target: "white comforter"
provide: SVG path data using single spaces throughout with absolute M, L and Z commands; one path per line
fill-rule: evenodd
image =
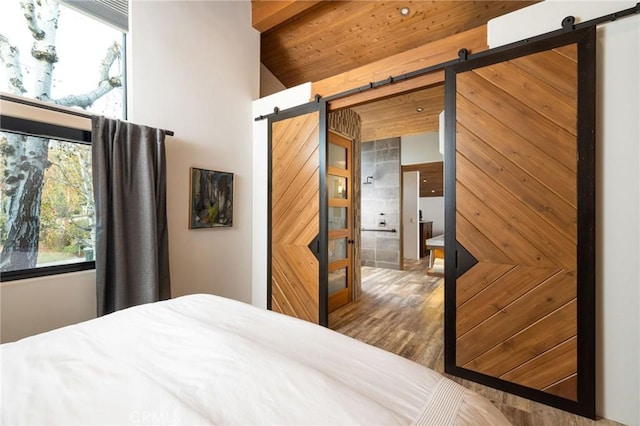
M 124 310 L 104 317 L 0 346 L 1 406 L 2 424 L 280 424 L 503 424 L 508 422 L 487 400 L 432 371 L 415 363 L 318 326 L 234 301 L 210 295 L 193 295 Z

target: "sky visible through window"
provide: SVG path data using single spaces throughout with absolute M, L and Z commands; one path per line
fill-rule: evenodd
M 0 195 L 0 271 L 28 270 L 37 267 L 93 260 L 94 221 L 90 146 L 4 131 L 0 133 L 0 179 L 2 184 Z M 52 101 L 71 96 L 78 96 L 94 92 L 102 81 L 125 81 L 122 72 L 125 59 L 122 31 L 61 5 L 56 29 L 48 32 L 45 40 L 55 44 L 57 60 L 53 69 L 50 96 Z M 31 55 L 34 40 L 19 0 L 0 0 L 0 52 L 3 56 L 0 62 L 0 91 L 11 93 L 7 68 L 11 51 L 7 46 L 18 47 L 23 86 L 26 91 L 22 96 L 34 98 L 37 78 L 42 78 L 44 68 Z M 108 84 L 109 90 L 88 107 L 86 111 L 114 118 L 123 118 L 123 88 Z M 116 56 L 107 73 L 101 73 L 101 67 L 109 50 L 114 48 L 114 43 L 120 46 L 120 57 Z M 36 14 L 42 9 L 38 0 L 35 8 Z M 41 0 L 43 9 L 52 0 Z M 30 229 L 29 234 L 25 237 L 23 229 Z M 79 104 L 75 99 L 68 105 Z M 55 31 L 55 42 L 50 38 Z M 39 117 L 35 116 L 30 119 L 37 121 Z
M 86 93 L 95 89 L 99 82 L 99 67 L 109 47 L 115 42 L 122 46 L 123 33 L 119 30 L 76 11 L 61 4 L 56 39 L 57 55 L 59 59 L 54 68 L 51 98 L 57 99 L 70 95 L 76 95 Z M 35 73 L 34 69 L 35 61 L 30 53 L 34 40 L 28 28 L 19 0 L 0 0 L 2 12 L 0 14 L 0 33 L 8 39 L 11 45 L 19 47 L 24 83 L 24 88 L 28 90 L 22 96 L 33 97 Z M 86 110 L 110 117 L 122 118 L 123 88 L 116 88 L 98 100 Z M 7 92 L 7 76 L 5 67 L 0 65 L 0 91 Z M 121 59 L 115 61 L 111 69 L 110 75 L 119 75 L 125 58 L 123 54 Z

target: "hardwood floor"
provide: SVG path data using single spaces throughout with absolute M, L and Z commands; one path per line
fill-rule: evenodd
M 442 278 L 426 276 L 426 261 L 405 261 L 405 271 L 367 267 L 362 267 L 362 296 L 358 301 L 347 305 L 330 314 L 329 319 L 330 328 L 359 340 L 405 357 L 444 374 L 443 312 L 444 291 Z M 472 382 L 446 375 L 457 382 L 483 395 L 492 401 L 514 425 L 532 426 L 581 425 L 607 426 L 620 424 L 606 419 L 594 421 Z

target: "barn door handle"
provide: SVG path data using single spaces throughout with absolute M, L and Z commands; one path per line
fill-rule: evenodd
M 308 246 L 309 250 L 313 253 L 317 260 L 320 261 L 320 244 L 319 233 L 309 244 Z
M 354 244 L 354 240 L 350 239 L 348 239 L 347 242 L 349 244 Z
M 478 261 L 466 248 L 456 241 L 456 245 L 454 258 L 455 274 L 456 278 L 459 278 L 461 276 L 474 266 Z

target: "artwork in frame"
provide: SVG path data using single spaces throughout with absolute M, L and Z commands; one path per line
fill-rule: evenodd
M 233 222 L 233 173 L 222 172 L 203 169 L 192 167 L 190 175 L 190 210 L 189 229 L 231 227 Z

